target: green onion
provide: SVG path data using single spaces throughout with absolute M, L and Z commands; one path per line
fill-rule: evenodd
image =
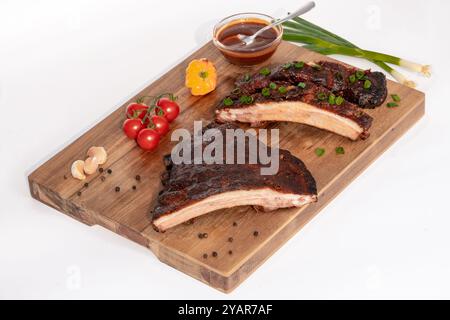
M 285 69 L 289 69 L 292 65 L 292 63 L 287 63 L 283 65 L 284 70 Z
M 304 62 L 302 61 L 298 61 L 300 62 L 296 62 L 294 65 L 295 68 L 299 69 L 303 68 L 304 64 Z
M 340 155 L 345 154 L 345 151 L 343 147 L 341 146 L 337 147 L 335 150 L 336 154 Z
M 395 102 L 389 102 L 388 104 L 387 102 L 387 107 L 391 108 L 394 107 L 398 107 L 398 104 Z
M 233 105 L 233 100 L 229 97 L 228 97 L 223 100 L 223 104 L 226 106 L 230 106 Z
M 374 63 L 391 75 L 400 83 L 413 87 L 416 86 L 414 82 L 407 79 L 399 72 L 386 64 L 386 62 L 395 64 L 420 72 L 426 76 L 430 76 L 430 66 L 417 64 L 400 58 L 371 51 L 363 50 L 345 39 L 300 17 L 296 17 L 289 21 L 283 23 L 284 29 L 283 39 L 288 41 L 299 42 L 305 44 L 305 48 L 325 55 L 340 54 L 358 57 L 366 59 Z
M 270 96 L 270 89 L 268 88 L 263 88 L 261 92 L 263 96 L 267 97 Z
M 359 71 L 356 71 L 355 75 L 358 80 L 361 80 L 364 76 L 365 75 L 363 71 L 357 70 Z
M 326 100 L 327 98 L 326 94 L 324 92 L 320 92 L 317 94 L 317 98 L 322 101 Z
M 270 89 L 275 90 L 277 87 L 277 85 L 273 82 L 272 81 L 269 85 Z
M 370 88 L 372 84 L 370 80 L 365 80 L 364 85 L 363 84 L 364 89 L 368 89 Z
M 242 90 L 238 87 L 234 89 L 230 92 L 233 94 L 237 94 L 236 95 L 240 93 L 241 91 Z
M 265 67 L 266 68 L 261 69 L 259 73 L 260 73 L 260 74 L 265 76 L 270 75 L 271 72 L 269 68 Z
M 323 68 L 319 65 L 315 64 L 311 66 L 313 67 L 312 68 L 317 71 L 319 71 Z
M 245 81 L 243 82 L 247 82 L 250 81 L 251 77 L 248 73 L 246 75 L 245 73 L 243 80 Z
M 400 97 L 396 94 L 392 94 L 391 96 L 394 101 L 396 102 L 400 102 L 401 101 Z
M 336 96 L 335 95 L 331 93 L 328 98 L 328 101 L 330 105 L 334 105 L 335 103 Z
M 286 93 L 287 92 L 287 88 L 283 86 L 280 86 L 278 89 L 278 91 L 282 94 Z
M 253 101 L 253 97 L 251 96 L 247 96 L 245 95 L 240 97 L 240 102 L 243 104 L 251 104 Z
M 304 89 L 306 87 L 306 83 L 302 82 L 299 82 L 297 86 Z
M 336 105 L 340 105 L 344 102 L 344 98 L 342 96 L 338 96 L 335 100 Z
M 316 148 L 315 150 L 315 154 L 319 157 L 323 156 L 325 153 L 325 149 L 323 148 Z
M 349 82 L 353 84 L 354 83 L 356 82 L 356 76 L 354 75 L 350 75 L 349 78 Z

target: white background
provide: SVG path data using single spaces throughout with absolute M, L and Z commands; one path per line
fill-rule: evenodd
M 34 1 L 0 0 L 0 173 L 0 298 L 193 298 L 197 299 L 234 298 L 450 298 L 450 212 L 449 208 L 450 152 L 449 24 L 450 1 L 440 1 L 330 1 L 318 0 L 316 9 L 305 17 L 366 48 L 393 54 L 416 61 L 433 64 L 433 78 L 426 79 L 404 72 L 419 83 L 419 89 L 426 92 L 426 116 L 371 166 L 311 222 L 276 253 L 231 294 L 225 295 L 159 262 L 148 250 L 98 226 L 89 228 L 32 199 L 28 191 L 27 175 L 51 156 L 112 111 L 134 93 L 157 78 L 209 39 L 214 22 L 227 15 L 248 10 L 279 16 L 298 7 L 301 1 L 222 0 L 218 1 Z M 374 67 L 357 59 L 337 57 L 361 67 Z

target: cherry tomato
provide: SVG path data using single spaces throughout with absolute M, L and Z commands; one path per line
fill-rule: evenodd
M 141 119 L 126 119 L 123 124 L 123 130 L 127 137 L 131 139 L 135 139 L 139 135 L 138 134 L 143 128 L 144 127 L 142 122 Z
M 152 129 L 147 128 L 140 131 L 137 138 L 137 142 L 140 147 L 145 150 L 150 151 L 154 150 L 158 145 L 160 140 L 160 135 L 153 129 Z
M 128 105 L 126 109 L 127 118 L 138 118 L 143 119 L 148 109 L 148 106 L 142 104 L 136 103 L 132 103 Z
M 169 130 L 170 129 L 168 120 L 165 117 L 161 116 L 153 115 L 155 116 L 152 116 L 151 120 L 154 126 L 153 130 L 154 129 L 157 132 L 162 136 L 166 134 Z
M 174 101 L 168 98 L 162 97 L 156 104 L 160 109 L 163 113 L 164 117 L 168 120 L 169 123 L 173 121 L 179 115 L 180 109 L 178 104 Z M 158 111 L 157 109 L 157 113 L 158 115 Z

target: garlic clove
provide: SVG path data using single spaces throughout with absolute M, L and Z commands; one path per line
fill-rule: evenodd
M 92 157 L 88 157 L 84 162 L 84 172 L 89 175 L 95 173 L 98 167 L 98 162 L 97 164 L 96 158 Z
M 88 149 L 87 156 L 93 158 L 97 163 L 97 164 L 101 165 L 105 163 L 107 159 L 107 155 L 106 150 L 102 147 L 96 147 L 94 146 Z
M 76 161 L 72 163 L 71 169 L 71 173 L 73 177 L 77 179 L 82 180 L 86 179 L 86 177 L 84 173 L 84 164 L 85 164 L 83 160 L 76 160 Z

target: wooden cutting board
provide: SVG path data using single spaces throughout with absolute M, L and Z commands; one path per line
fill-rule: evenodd
M 389 146 L 407 131 L 424 114 L 425 98 L 423 93 L 391 81 L 388 82 L 389 94 L 396 93 L 402 98 L 399 108 L 387 108 L 385 104 L 377 109 L 366 111 L 374 118 L 370 139 L 355 142 L 322 130 L 294 123 L 278 123 L 270 126 L 280 128 L 280 147 L 289 150 L 296 156 L 303 160 L 316 179 L 320 201 L 302 208 L 284 209 L 268 213 L 256 212 L 252 207 L 239 207 L 218 211 L 196 219 L 193 224 L 184 224 L 162 233 L 154 232 L 148 214 L 161 187 L 158 179 L 163 171 L 162 156 L 170 152 L 175 143 L 170 141 L 170 135 L 166 136 L 156 151 L 152 153 L 143 152 L 133 141 L 126 138 L 120 127 L 125 117 L 125 105 L 142 95 L 155 95 L 165 92 L 172 92 L 178 95 L 181 113 L 171 127 L 192 129 L 194 120 L 212 121 L 216 103 L 232 89 L 235 77 L 240 73 L 253 71 L 229 64 L 210 42 L 189 57 L 46 162 L 28 177 L 32 196 L 42 202 L 88 225 L 100 225 L 148 248 L 163 262 L 221 291 L 230 292 L 250 275 L 259 266 L 311 219 Z M 218 71 L 219 85 L 214 92 L 204 97 L 192 97 L 184 85 L 185 68 L 192 59 L 205 57 L 213 61 Z M 102 173 L 95 173 L 82 182 L 71 177 L 70 166 L 74 160 L 85 159 L 86 152 L 90 146 L 104 146 L 110 155 Z M 293 60 L 314 61 L 328 58 L 284 41 L 268 63 L 282 63 Z M 313 151 L 318 147 L 327 149 L 325 155 L 319 158 Z M 336 155 L 334 149 L 342 145 L 345 150 L 345 155 Z M 208 233 L 205 240 L 198 237 L 198 233 Z M 120 192 L 115 192 L 115 186 L 120 186 Z M 140 175 L 140 182 L 135 179 L 136 175 Z M 212 252 L 217 252 L 217 257 L 213 257 Z M 108 174 L 106 169 L 111 169 L 112 173 Z M 258 231 L 258 236 L 254 236 L 254 231 Z

